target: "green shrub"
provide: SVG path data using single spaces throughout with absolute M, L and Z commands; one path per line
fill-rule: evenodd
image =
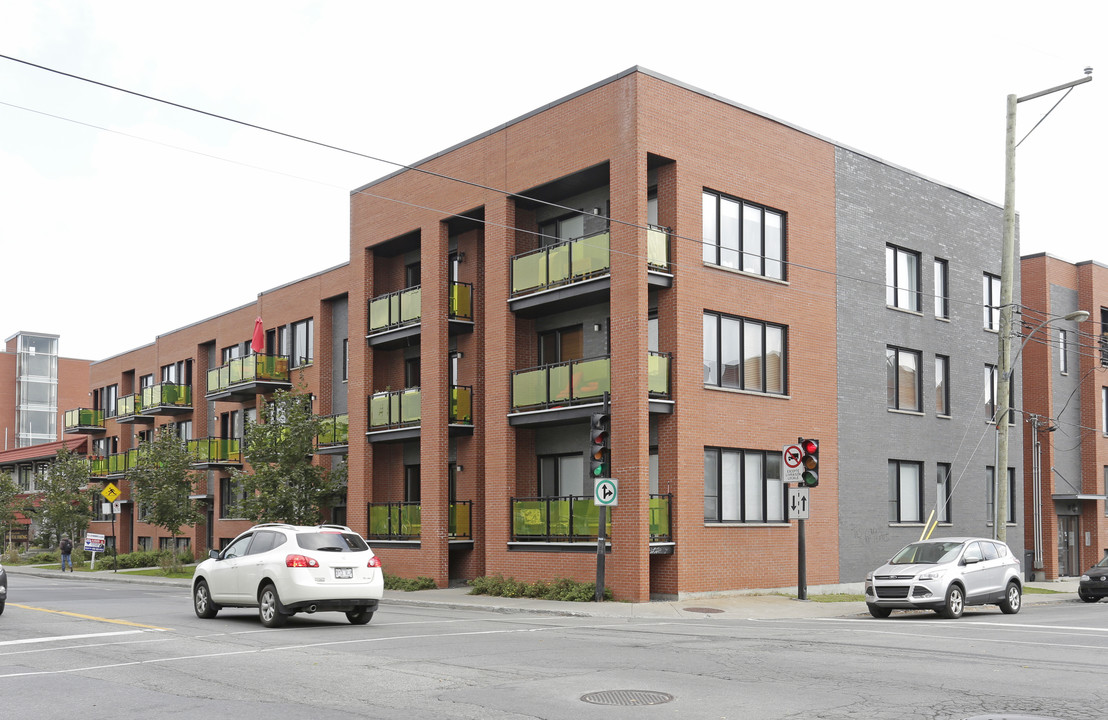
M 551 584 L 541 581 L 533 583 L 518 581 L 513 578 L 505 578 L 499 575 L 476 578 L 468 582 L 471 588 L 470 594 L 576 602 L 589 602 L 595 599 L 596 583 L 583 583 L 564 578 L 556 579 Z M 604 600 L 612 600 L 612 591 L 608 588 L 604 588 Z
M 421 576 L 416 578 L 403 578 L 385 573 L 384 576 L 384 588 L 390 590 L 398 590 L 407 592 L 431 589 L 435 589 L 437 586 L 434 580 L 431 578 Z

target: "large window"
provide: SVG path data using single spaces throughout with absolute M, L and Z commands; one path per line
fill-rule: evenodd
M 220 479 L 220 518 L 225 519 L 230 518 L 243 517 L 239 506 L 245 498 L 245 492 L 241 481 L 230 477 L 224 477 Z
M 741 522 L 746 523 L 769 523 L 785 521 L 785 493 L 782 475 L 780 451 L 738 450 L 719 448 L 705 448 L 704 475 L 704 518 L 707 523 Z
M 539 333 L 538 337 L 539 365 L 546 365 L 584 358 L 584 336 L 582 326 L 577 325 Z
M 785 279 L 785 217 L 783 213 L 752 203 L 705 190 L 703 194 L 703 260 L 707 263 L 780 280 Z
M 936 318 L 945 319 L 949 319 L 948 262 L 944 259 L 936 258 L 934 261 L 934 310 Z
M 1001 281 L 999 277 L 985 272 L 983 279 L 983 318 L 984 328 L 990 330 L 999 330 L 1000 320 Z
M 953 485 L 951 475 L 951 465 L 947 463 L 937 463 L 936 470 L 936 521 L 940 523 L 953 523 L 952 510 L 952 499 Z
M 704 317 L 704 384 L 781 395 L 786 392 L 786 333 L 785 327 L 755 320 L 705 312 Z
M 309 318 L 292 324 L 291 332 L 292 338 L 292 343 L 289 367 L 298 367 L 313 364 L 313 319 Z
M 888 244 L 886 248 L 886 301 L 888 306 L 915 312 L 921 312 L 920 289 L 921 285 L 920 274 L 920 254 Z
M 917 412 L 921 411 L 921 352 L 890 346 L 887 349 L 887 401 L 889 409 Z
M 539 497 L 583 496 L 592 494 L 592 487 L 586 493 L 584 485 L 584 455 L 579 454 L 548 455 L 539 457 Z
M 949 357 L 941 355 L 936 355 L 935 360 L 935 394 L 936 412 L 938 415 L 947 416 L 951 415 L 949 380 L 950 362 Z
M 918 523 L 923 521 L 923 498 L 922 463 L 910 461 L 890 460 L 888 464 L 889 472 L 889 521 L 895 523 Z
M 182 385 L 191 385 L 192 381 L 192 360 L 188 359 L 162 366 L 161 371 L 161 381 L 164 382 Z
M 990 525 L 996 521 L 996 494 L 995 469 L 992 465 L 986 468 L 986 511 L 987 521 Z M 1016 496 L 1015 473 L 1014 468 L 1008 468 L 1007 475 L 1008 484 L 1007 501 L 1007 523 L 1013 525 L 1016 521 Z
M 1069 336 L 1066 329 L 1059 329 L 1058 333 L 1059 361 L 1059 372 L 1064 375 L 1068 373 L 1068 364 Z
M 1101 399 L 1102 413 L 1102 433 L 1108 436 L 1108 387 L 1102 387 L 1102 395 Z

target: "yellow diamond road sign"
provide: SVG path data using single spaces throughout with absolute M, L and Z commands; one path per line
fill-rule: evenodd
M 114 502 L 121 494 L 120 489 L 113 483 L 108 483 L 101 492 L 101 495 L 110 502 Z

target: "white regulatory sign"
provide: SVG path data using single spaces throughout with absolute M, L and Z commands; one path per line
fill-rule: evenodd
M 784 469 L 784 477 L 783 479 L 786 484 L 791 483 L 800 483 L 802 480 L 802 466 L 801 464 L 803 455 L 802 450 L 798 444 L 791 444 L 783 447 L 782 453 L 782 457 Z
M 790 487 L 788 499 L 788 513 L 789 519 L 809 519 L 809 488 L 805 487 Z
M 594 504 L 598 506 L 613 507 L 618 505 L 618 483 L 616 479 L 612 478 L 603 478 L 597 480 L 594 488 Z

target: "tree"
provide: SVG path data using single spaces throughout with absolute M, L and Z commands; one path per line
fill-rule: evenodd
M 321 467 L 312 463 L 316 438 L 321 428 L 320 418 L 311 411 L 311 396 L 277 390 L 271 400 L 260 407 L 261 423 L 248 423 L 245 432 L 244 454 L 253 472 L 235 471 L 232 478 L 241 485 L 243 496 L 236 509 L 239 514 L 256 522 L 270 521 L 306 525 L 318 524 L 321 519 L 321 508 L 333 503 L 342 493 L 340 473 L 328 473 Z
M 20 489 L 18 485 L 9 473 L 0 473 L 0 547 L 8 547 L 10 535 L 15 526 L 18 512 L 24 510 L 27 504 L 24 498 L 20 497 Z
M 42 493 L 39 509 L 41 520 L 40 532 L 53 544 L 63 535 L 68 535 L 78 548 L 77 540 L 84 535 L 93 516 L 94 494 L 88 492 L 89 469 L 87 459 L 63 446 L 59 450 L 56 458 L 44 475 L 39 478 L 37 484 Z
M 191 468 L 191 461 L 186 442 L 178 436 L 175 425 L 165 425 L 157 430 L 154 439 L 140 445 L 135 465 L 128 473 L 133 498 L 145 511 L 145 522 L 163 529 L 172 536 L 176 548 L 176 538 L 181 535 L 181 527 L 193 527 L 205 519 L 198 501 L 189 498 L 196 490 L 201 475 Z M 174 550 L 170 563 L 173 570 L 178 569 L 177 554 Z

